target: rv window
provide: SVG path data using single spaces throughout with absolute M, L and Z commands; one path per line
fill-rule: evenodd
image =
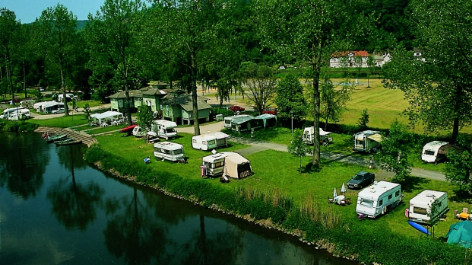
M 210 140 L 212 141 L 208 141 L 208 145 L 214 145 L 216 142 L 216 140 Z
M 388 200 L 391 200 L 393 195 L 391 193 L 388 197 Z
M 430 150 L 425 150 L 424 154 L 426 155 L 430 155 L 434 156 L 435 152 Z
M 400 195 L 400 191 L 396 191 L 395 193 L 395 197 L 398 197 Z
M 175 155 L 182 154 L 182 152 L 183 154 L 182 149 L 176 149 L 178 150 L 174 150 L 173 153 Z
M 220 167 L 224 166 L 224 161 L 219 162 L 215 163 L 215 167 L 218 168 L 216 167 Z
M 206 141 L 202 141 L 202 144 L 205 145 L 206 145 Z
M 425 215 L 427 214 L 427 210 L 424 208 L 417 207 L 413 207 L 413 213 L 415 213 Z
M 373 201 L 371 200 L 369 200 L 361 198 L 360 200 L 360 204 L 368 207 L 372 207 L 373 205 Z
M 193 143 L 197 143 L 197 140 L 195 139 L 192 140 Z
M 166 133 L 170 133 L 175 132 L 175 129 L 173 128 L 169 129 L 166 129 L 166 131 L 165 129 Z
M 383 204 L 383 200 L 379 200 L 378 205 L 378 206 L 382 206 Z

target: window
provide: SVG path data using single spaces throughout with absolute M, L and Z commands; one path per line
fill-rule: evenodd
M 196 139 L 192 139 L 193 144 L 194 143 L 197 143 L 197 140 Z
M 221 167 L 224 166 L 224 161 L 219 162 L 215 163 L 215 168 Z
M 215 145 L 216 144 L 216 140 L 210 140 L 212 141 L 208 141 L 208 145 Z
M 378 206 L 382 206 L 383 204 L 383 200 L 379 200 L 378 205 Z
M 388 197 L 388 200 L 391 200 L 393 195 L 394 194 L 390 194 Z
M 429 155 L 434 156 L 435 152 L 430 150 L 425 150 L 424 154 L 427 155 Z
M 396 191 L 395 193 L 395 197 L 398 197 L 400 195 L 400 191 Z
M 371 200 L 361 198 L 360 200 L 360 204 L 364 206 L 371 207 L 373 206 L 373 201 Z
M 182 150 L 183 149 L 176 149 L 178 150 L 174 150 L 173 153 L 174 155 L 178 155 L 183 153 Z
M 413 213 L 415 213 L 425 215 L 427 214 L 427 210 L 424 208 L 417 207 L 413 207 Z
M 206 141 L 202 141 L 202 144 L 205 145 L 206 145 Z

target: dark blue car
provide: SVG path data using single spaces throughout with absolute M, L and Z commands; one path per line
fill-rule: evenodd
M 375 174 L 373 173 L 361 171 L 362 172 L 359 172 L 350 179 L 347 183 L 348 188 L 351 189 L 362 189 L 362 188 L 367 186 L 374 182 L 375 178 Z

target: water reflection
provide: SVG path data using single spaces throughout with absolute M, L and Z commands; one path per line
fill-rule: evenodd
M 58 152 L 59 157 L 59 161 L 69 169 L 71 173 L 70 177 L 60 178 L 50 186 L 47 193 L 47 197 L 51 202 L 52 206 L 52 211 L 59 223 L 63 224 L 68 229 L 76 229 L 85 230 L 89 224 L 96 219 L 96 207 L 100 206 L 102 202 L 102 197 L 105 191 L 94 182 L 86 183 L 76 183 L 74 166 L 77 161 L 76 157 L 83 158 L 77 154 L 72 146 L 62 146 Z M 83 168 L 86 165 L 81 163 Z
M 27 134 L 5 133 L 1 133 L 0 136 L 2 140 L 2 152 L 0 152 L 0 187 L 6 186 L 9 191 L 25 199 L 36 196 L 37 191 L 40 190 L 43 184 L 43 176 L 46 167 L 49 163 L 48 147 L 46 143 L 38 144 L 36 140 Z

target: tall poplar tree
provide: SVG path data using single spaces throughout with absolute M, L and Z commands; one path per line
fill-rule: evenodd
M 10 92 L 12 97 L 12 101 L 14 102 L 14 93 L 12 81 L 12 54 L 15 47 L 18 43 L 16 42 L 20 29 L 20 23 L 16 20 L 16 16 L 14 12 L 9 10 L 3 7 L 0 11 L 0 55 L 2 58 L 1 63 L 3 60 L 3 64 L 0 66 L 5 69 L 7 86 L 10 88 Z M 2 84 L 3 82 L 3 75 L 2 77 Z
M 54 7 L 50 7 L 43 11 L 39 19 L 36 20 L 39 29 L 39 33 L 42 50 L 40 51 L 45 57 L 50 68 L 54 71 L 58 71 L 60 78 L 60 84 L 64 100 L 65 115 L 69 115 L 66 94 L 65 80 L 75 60 L 73 51 L 76 34 L 77 17 L 72 14 L 64 5 L 59 4 Z

